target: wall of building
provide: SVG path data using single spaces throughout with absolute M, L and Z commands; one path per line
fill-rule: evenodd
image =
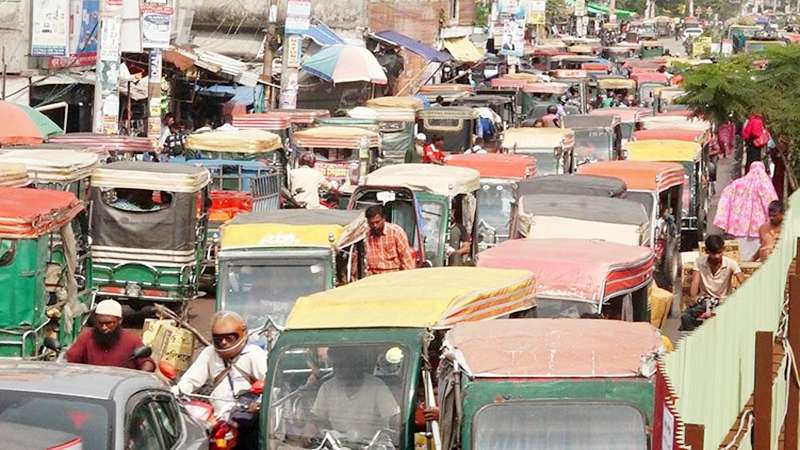
M 25 71 L 29 68 L 30 38 L 30 0 L 2 0 L 0 4 L 0 42 L 5 49 L 5 56 L 8 73 L 20 73 Z

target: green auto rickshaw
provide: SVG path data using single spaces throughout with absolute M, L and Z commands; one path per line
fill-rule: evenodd
M 513 319 L 456 324 L 446 335 L 438 385 L 441 409 L 442 450 L 567 449 L 612 449 L 646 450 L 652 448 L 651 436 L 654 411 L 656 359 L 664 348 L 659 331 L 648 323 L 578 319 Z
M 438 437 L 436 421 L 430 423 L 431 431 L 414 419 L 426 405 L 435 406 L 434 382 L 444 331 L 459 322 L 488 320 L 532 313 L 535 309 L 533 277 L 528 271 L 450 267 L 412 270 L 374 275 L 351 284 L 298 299 L 269 356 L 261 416 L 262 445 L 269 450 L 336 448 L 360 449 L 413 449 L 430 445 L 429 439 Z M 363 396 L 346 395 L 342 388 L 354 385 L 365 387 Z
M 72 342 L 80 332 L 84 316 L 90 309 L 90 299 L 79 296 L 79 287 L 75 275 L 78 259 L 75 236 L 71 228 L 72 222 L 85 207 L 73 193 L 25 188 L 0 188 L 0 287 L 0 357 L 41 358 L 48 355 L 44 347 L 56 351 Z M 52 248 L 56 237 L 61 241 L 63 262 L 54 261 Z
M 134 309 L 153 302 L 163 303 L 180 308 L 189 300 L 198 297 L 198 279 L 205 256 L 205 245 L 208 222 L 208 185 L 211 179 L 208 170 L 198 166 L 130 161 L 119 161 L 95 169 L 91 179 L 92 212 L 91 227 L 93 262 L 93 281 L 97 297 L 112 298 L 129 303 Z
M 470 168 L 424 164 L 401 164 L 384 167 L 368 175 L 366 183 L 355 190 L 349 204 L 348 209 L 365 209 L 373 205 L 383 205 L 387 220 L 402 227 L 408 237 L 409 243 L 416 253 L 418 266 L 444 266 L 450 263 L 447 253 L 447 247 L 452 246 L 450 240 L 456 227 L 470 237 L 472 242 L 477 242 L 478 205 L 477 198 L 481 188 L 479 171 Z M 474 260 L 476 248 L 473 244 L 465 259 Z

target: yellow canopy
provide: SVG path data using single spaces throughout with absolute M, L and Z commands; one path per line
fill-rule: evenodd
M 499 318 L 514 312 L 530 309 L 535 305 L 533 276 L 529 271 L 464 267 L 446 267 L 442 268 L 418 269 L 371 276 L 345 286 L 299 298 L 287 320 L 286 329 L 377 328 L 401 327 L 414 328 L 450 328 L 454 323 Z
M 376 186 L 406 186 L 414 190 L 423 190 L 446 196 L 452 196 L 470 193 L 480 189 L 480 173 L 476 170 L 469 168 L 428 164 L 399 164 L 386 166 L 368 174 L 366 178 L 366 184 Z
M 635 89 L 637 83 L 633 80 L 629 79 L 613 78 L 615 79 L 599 79 L 597 82 L 598 88 L 603 89 Z
M 628 142 L 623 146 L 627 153 L 627 159 L 637 161 L 653 161 L 672 162 L 695 161 L 699 156 L 702 148 L 700 144 L 686 141 L 670 140 L 649 140 L 643 141 Z
M 545 128 L 524 127 L 520 128 L 512 128 L 505 131 L 502 143 L 502 147 L 508 149 L 530 149 L 534 148 L 555 149 L 560 147 L 564 147 L 568 148 L 574 146 L 574 131 L 566 128 Z
M 424 104 L 420 98 L 413 96 L 386 96 L 384 97 L 380 97 L 368 100 L 366 106 L 373 108 L 411 109 L 416 111 L 424 108 Z
M 467 37 L 460 37 L 456 38 L 444 39 L 444 46 L 458 62 L 478 62 L 483 56 L 484 52 L 476 47 Z
M 282 210 L 267 212 L 241 214 L 221 227 L 220 246 L 222 251 L 234 249 L 253 248 L 344 248 L 366 238 L 369 229 L 364 214 L 358 211 L 322 210 L 300 210 Z
M 238 153 L 252 154 L 269 152 L 282 148 L 281 138 L 276 134 L 262 130 L 252 129 L 245 129 L 237 131 L 219 131 L 189 135 L 187 139 L 187 148 L 193 150 L 213 152 Z

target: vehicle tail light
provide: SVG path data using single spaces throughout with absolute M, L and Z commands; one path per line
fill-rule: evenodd
M 142 292 L 144 296 L 157 297 L 167 297 L 169 296 L 168 292 L 160 290 L 152 289 L 144 289 Z
M 103 293 L 116 294 L 124 294 L 125 290 L 125 289 L 121 287 L 109 286 L 104 286 L 99 289 L 99 292 Z
M 209 450 L 220 450 L 232 448 L 236 446 L 238 438 L 238 431 L 228 422 L 220 420 L 211 428 Z
M 46 450 L 83 450 L 82 442 L 81 438 L 76 438 L 74 439 L 54 447 L 50 447 Z

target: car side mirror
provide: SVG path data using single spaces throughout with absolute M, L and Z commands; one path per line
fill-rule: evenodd
M 171 381 L 177 379 L 177 370 L 175 366 L 170 362 L 163 359 L 159 361 L 158 367 L 159 371 L 166 379 Z

